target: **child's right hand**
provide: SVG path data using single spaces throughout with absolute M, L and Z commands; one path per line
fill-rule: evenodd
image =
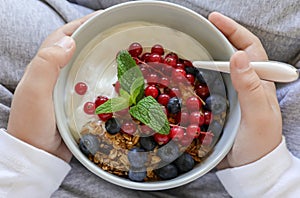
M 209 19 L 227 38 L 236 49 L 244 51 L 238 51 L 232 56 L 230 61 L 231 65 L 231 77 L 233 85 L 237 92 L 241 110 L 241 120 L 238 133 L 233 146 L 231 150 L 227 156 L 219 166 L 218 168 L 224 168 L 241 166 L 255 161 L 261 158 L 276 148 L 280 144 L 282 136 L 282 120 L 279 106 L 276 95 L 276 91 L 274 83 L 261 80 L 259 78 L 253 69 L 249 65 L 249 59 L 252 61 L 261 61 L 269 60 L 261 43 L 258 38 L 245 28 L 233 21 L 233 20 L 218 13 L 212 13 L 209 17 Z
M 53 101 L 53 90 L 61 69 L 69 62 L 75 50 L 75 41 L 70 37 L 77 28 L 78 28 L 95 13 L 89 15 L 69 23 L 60 28 L 47 37 L 41 46 L 35 57 L 27 67 L 25 72 L 15 91 L 9 119 L 7 132 L 19 139 L 38 148 L 46 151 L 68 162 L 69 162 L 72 156 L 70 151 L 69 151 L 59 135 L 56 124 Z

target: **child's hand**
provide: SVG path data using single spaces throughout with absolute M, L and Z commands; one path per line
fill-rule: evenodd
M 209 16 L 209 20 L 224 34 L 234 47 L 241 51 L 236 52 L 231 58 L 231 78 L 234 86 L 238 94 L 238 98 L 240 103 L 242 116 L 237 137 L 231 150 L 227 156 L 219 166 L 219 168 L 224 168 L 240 166 L 256 161 L 267 154 L 279 145 L 282 136 L 282 120 L 279 106 L 276 95 L 276 91 L 274 83 L 260 80 L 253 69 L 249 65 L 249 60 L 256 61 L 267 60 L 268 58 L 264 49 L 259 39 L 246 29 L 232 20 L 218 13 L 213 13 Z
M 69 162 L 72 156 L 62 140 L 57 130 L 52 97 L 53 90 L 55 85 L 61 68 L 65 66 L 71 58 L 75 50 L 75 43 L 71 36 L 73 32 L 93 14 L 69 23 L 52 33 L 43 43 L 36 56 L 27 67 L 24 75 L 17 87 L 14 96 L 11 108 L 7 131 L 14 136 L 36 147 L 44 150 L 52 154 L 57 156 L 66 161 Z

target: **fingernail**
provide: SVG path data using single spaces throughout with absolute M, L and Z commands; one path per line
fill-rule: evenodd
M 64 36 L 64 37 L 54 44 L 55 45 L 59 46 L 66 50 L 67 51 L 71 49 L 73 47 L 74 41 L 71 37 L 67 36 Z

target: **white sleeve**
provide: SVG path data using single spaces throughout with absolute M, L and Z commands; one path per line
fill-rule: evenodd
M 282 142 L 277 148 L 267 155 L 255 162 L 244 166 L 222 170 L 217 172 L 217 175 L 220 180 L 229 194 L 234 197 L 271 197 L 273 198 L 280 197 L 290 198 L 299 197 L 300 193 L 300 160 L 292 155 L 288 150 L 286 146 L 285 139 L 283 138 Z
M 1 151 L 0 160 L 0 197 L 18 198 L 21 197 L 28 196 L 33 198 L 50 197 L 53 192 L 57 190 L 64 178 L 71 169 L 70 165 L 64 161 L 44 151 L 34 147 L 10 135 L 4 130 L 0 128 L 0 153 Z

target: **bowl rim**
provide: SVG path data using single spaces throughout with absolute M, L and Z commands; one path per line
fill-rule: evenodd
M 213 166 L 211 167 L 206 166 L 200 171 L 196 169 L 189 171 L 189 175 L 188 177 L 184 174 L 177 177 L 175 179 L 162 181 L 152 182 L 134 182 L 117 176 L 103 170 L 96 165 L 83 155 L 79 149 L 77 144 L 70 132 L 65 121 L 64 122 L 65 118 L 61 112 L 63 105 L 59 104 L 63 100 L 59 97 L 59 93 L 64 89 L 58 85 L 61 84 L 61 79 L 59 78 L 54 91 L 54 105 L 57 123 L 58 128 L 61 136 L 68 148 L 79 162 L 83 165 L 90 171 L 101 178 L 109 182 L 129 189 L 149 191 L 152 190 L 164 190 L 181 186 L 188 183 L 193 181 L 198 178 L 202 176 L 209 171 L 221 161 L 227 154 L 231 148 L 235 138 L 237 129 L 230 135 L 230 141 L 225 148 L 214 157 L 209 163 Z M 168 2 L 160 1 L 135 1 L 133 2 L 127 2 L 115 5 L 97 14 L 86 21 L 84 25 L 80 27 L 74 32 L 72 36 L 75 40 L 80 34 L 83 31 L 90 25 L 94 23 L 97 18 L 104 14 L 108 14 L 112 11 L 119 9 L 126 9 L 126 7 L 137 5 L 141 5 L 145 6 L 150 5 L 162 5 L 183 11 L 192 16 L 197 17 L 206 24 L 206 26 L 216 33 L 217 33 L 224 43 L 225 47 L 227 47 L 231 54 L 233 54 L 235 50 L 230 43 L 222 33 L 212 24 L 204 17 L 192 10 L 180 5 Z M 70 62 L 64 69 L 72 66 L 72 60 Z M 235 110 L 239 112 L 239 107 Z

